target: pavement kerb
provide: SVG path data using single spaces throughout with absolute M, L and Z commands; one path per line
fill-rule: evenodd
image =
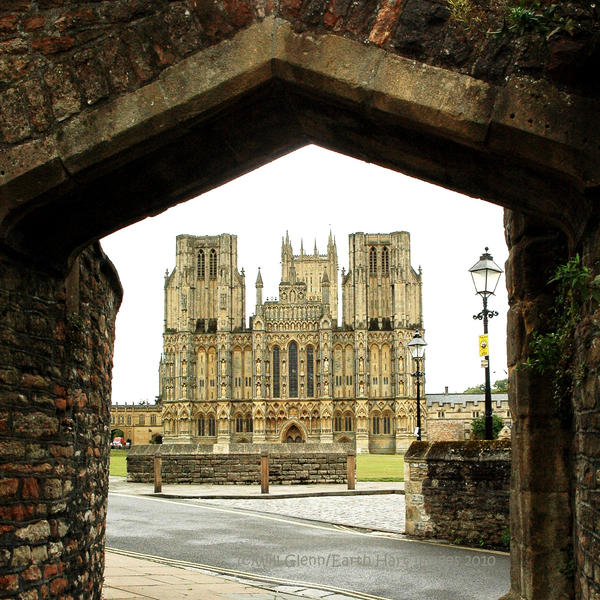
M 340 491 L 318 492 L 281 493 L 258 495 L 220 494 L 205 495 L 170 493 L 142 493 L 136 494 L 141 496 L 156 497 L 178 499 L 235 499 L 239 500 L 246 499 L 260 499 L 264 500 L 277 499 L 284 499 L 314 497 L 345 496 L 378 495 L 385 495 L 396 494 L 405 495 L 405 491 L 397 489 L 388 489 L 386 490 L 354 490 Z

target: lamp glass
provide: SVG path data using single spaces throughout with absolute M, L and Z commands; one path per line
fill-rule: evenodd
M 409 351 L 414 359 L 420 359 L 424 357 L 426 343 L 419 332 L 416 332 L 411 340 L 408 344 Z
M 483 296 L 488 296 L 494 294 L 501 275 L 503 271 L 493 260 L 492 256 L 488 253 L 486 247 L 486 252 L 481 256 L 479 261 L 472 267 L 469 270 L 472 276 L 473 282 L 477 293 Z

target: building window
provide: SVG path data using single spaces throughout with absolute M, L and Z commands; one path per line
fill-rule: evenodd
M 237 415 L 235 422 L 235 425 L 236 433 L 240 433 L 243 432 L 243 426 L 244 422 L 242 416 Z
M 204 279 L 205 277 L 205 256 L 204 252 L 201 248 L 198 253 L 197 262 L 197 275 L 198 279 Z
M 478 418 L 480 413 L 478 412 L 480 411 L 473 411 L 472 416 L 473 414 L 473 418 Z
M 307 397 L 314 397 L 314 351 L 312 346 L 308 346 L 307 349 Z
M 215 279 L 217 275 L 217 254 L 214 248 L 210 250 L 209 259 L 209 276 L 211 279 Z
M 387 247 L 383 247 L 382 252 L 381 262 L 382 264 L 382 274 L 385 276 L 389 275 L 389 250 Z
M 292 341 L 289 345 L 288 350 L 288 361 L 289 383 L 289 398 L 298 398 L 298 347 L 296 342 Z
M 253 420 L 251 416 L 247 416 L 245 426 L 246 432 L 253 432 Z
M 124 418 L 123 416 L 119 416 L 118 418 L 118 422 L 119 424 L 123 424 L 124 422 Z
M 152 425 L 156 425 L 156 415 L 151 415 L 150 420 L 150 424 Z
M 131 425 L 131 420 L 132 422 L 131 415 L 128 415 L 127 418 L 127 425 Z
M 273 356 L 272 360 L 273 364 L 273 398 L 280 398 L 280 351 L 278 346 L 273 347 Z
M 438 411 L 438 418 L 445 418 L 445 415 L 444 411 Z
M 216 430 L 215 423 L 215 418 L 211 415 L 208 419 L 208 436 L 215 436 L 215 428 Z
M 139 425 L 145 425 L 145 415 L 141 414 L 143 415 L 139 415 Z
M 341 431 L 342 429 L 342 417 L 338 415 L 334 417 L 334 431 Z
M 379 434 L 380 430 L 380 417 L 378 416 L 373 416 L 372 419 L 372 433 L 375 434 Z
M 391 419 L 389 415 L 387 415 L 383 417 L 383 433 L 386 434 L 390 434 L 391 432 Z
M 344 418 L 344 430 L 348 432 L 353 431 L 353 420 L 351 415 L 345 415 Z
M 205 430 L 206 432 L 205 425 L 206 425 L 204 417 L 199 417 L 198 422 L 198 435 L 202 437 L 206 435 Z
M 115 422 L 115 416 L 113 415 L 111 415 L 111 424 L 114 424 Z
M 371 275 L 375 275 L 377 271 L 377 260 L 376 251 L 375 247 L 371 247 L 369 251 L 369 271 Z

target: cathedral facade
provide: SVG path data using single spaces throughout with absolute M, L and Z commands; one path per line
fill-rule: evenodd
M 282 241 L 279 298 L 263 300 L 263 284 L 260 269 L 256 281 L 256 310 L 247 327 L 245 312 L 245 274 L 237 267 L 237 237 L 233 235 L 203 236 L 179 235 L 176 240 L 176 267 L 165 275 L 165 312 L 163 353 L 160 363 L 160 394 L 165 443 L 194 442 L 217 444 L 224 452 L 231 442 L 352 442 L 358 452 L 403 452 L 415 438 L 416 416 L 416 388 L 410 373 L 415 370 L 407 346 L 417 328 L 422 331 L 421 273 L 411 267 L 409 232 L 396 232 L 387 234 L 354 233 L 349 235 L 349 269 L 341 271 L 342 317 L 338 324 L 338 264 L 336 244 L 330 233 L 326 254 L 315 251 L 295 255 L 287 235 Z

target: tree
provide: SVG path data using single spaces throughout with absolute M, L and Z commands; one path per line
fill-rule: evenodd
M 494 382 L 493 387 L 492 393 L 507 393 L 508 391 L 508 378 L 498 380 Z
M 463 393 L 468 394 L 477 394 L 484 393 L 485 391 L 485 384 L 480 384 L 480 385 L 472 387 L 467 388 Z
M 508 378 L 504 379 L 495 381 L 491 389 L 491 393 L 507 393 L 508 389 Z M 485 384 L 480 384 L 480 385 L 467 388 L 463 393 L 468 394 L 480 394 L 485 393 Z
M 471 428 L 472 434 L 472 439 L 476 439 L 480 440 L 485 439 L 485 416 L 477 417 L 472 420 Z M 492 425 L 493 439 L 497 439 L 499 433 L 504 426 L 504 422 L 501 417 L 493 413 L 492 418 Z

